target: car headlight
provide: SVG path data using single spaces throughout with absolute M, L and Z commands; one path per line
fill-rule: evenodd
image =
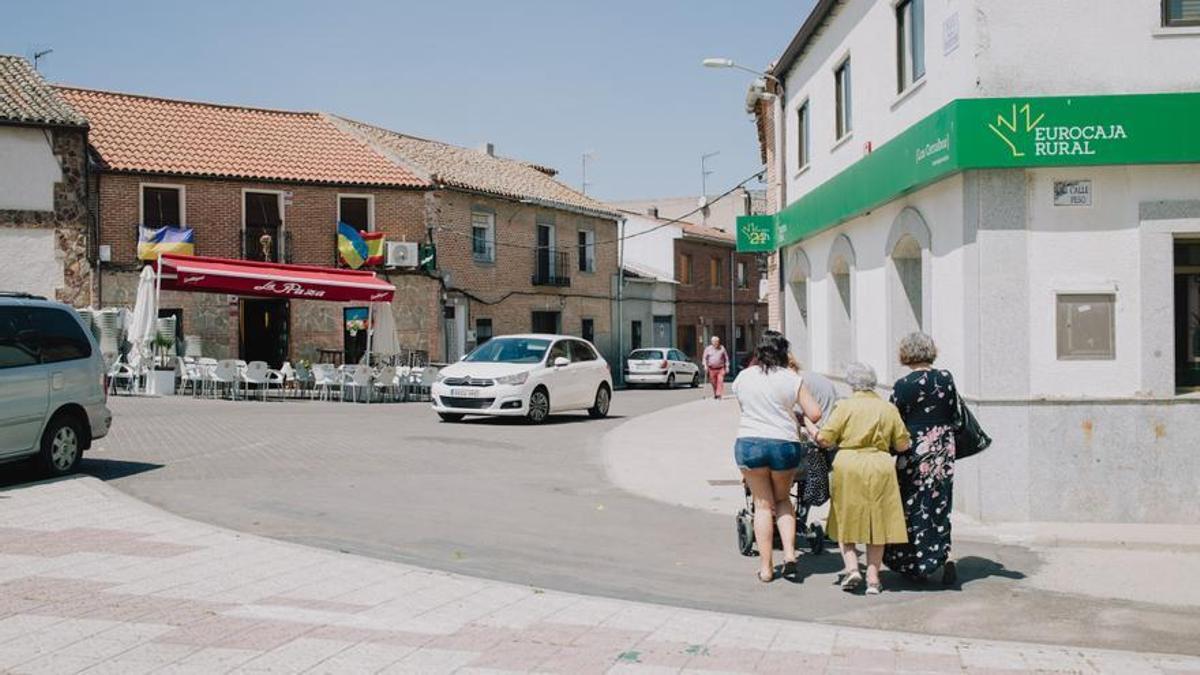
M 495 378 L 495 382 L 500 385 L 519 385 L 524 384 L 527 380 L 529 373 L 526 371 L 511 375 L 503 376 Z
M 443 373 L 442 372 L 438 372 L 435 376 L 435 383 L 440 383 L 444 380 L 445 380 L 447 376 Z

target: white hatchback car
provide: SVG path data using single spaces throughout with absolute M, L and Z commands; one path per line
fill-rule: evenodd
M 113 417 L 107 407 L 104 383 L 105 367 L 98 345 L 75 311 L 66 305 L 26 294 L 0 292 L 0 463 L 35 456 L 44 470 L 53 475 L 66 475 L 76 469 L 83 453 L 93 441 L 107 435 Z
M 608 363 L 590 342 L 576 337 L 547 334 L 528 334 L 496 337 L 479 346 L 459 362 L 443 368 L 438 374 L 431 391 L 433 408 L 444 421 L 456 422 L 469 415 L 526 417 L 532 423 L 542 423 L 550 413 L 585 409 L 593 418 L 602 418 L 608 414 L 612 393 L 612 382 Z
M 686 384 L 694 388 L 701 384 L 702 378 L 698 365 L 688 359 L 680 350 L 671 348 L 645 348 L 632 351 L 626 359 L 625 376 L 626 383 L 632 385 L 655 384 L 671 388 L 679 384 Z

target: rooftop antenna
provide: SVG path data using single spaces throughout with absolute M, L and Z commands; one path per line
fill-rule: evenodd
M 55 50 L 52 48 L 47 48 L 39 51 L 35 51 L 33 55 L 33 66 L 35 70 L 39 70 L 38 69 L 39 60 L 44 57 L 52 53 Z
M 587 168 L 589 160 L 594 157 L 594 151 L 589 150 L 583 152 L 581 158 L 582 169 L 581 186 L 581 193 L 586 195 L 588 187 L 590 184 L 587 180 Z
M 707 177 L 714 172 L 707 168 L 707 160 L 712 157 L 719 155 L 720 150 L 701 155 L 701 171 L 702 193 L 700 199 L 700 204 L 702 208 L 702 223 L 706 224 L 708 212 Z

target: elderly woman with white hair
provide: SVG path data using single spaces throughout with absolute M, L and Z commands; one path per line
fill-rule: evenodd
M 956 451 L 954 430 L 958 407 L 958 394 L 953 377 L 948 371 L 934 368 L 938 350 L 931 336 L 915 331 L 901 339 L 898 351 L 899 361 L 912 371 L 894 383 L 891 401 L 897 408 L 914 442 L 913 451 L 896 462 L 902 500 L 906 514 L 909 543 L 888 546 L 883 557 L 887 567 L 915 580 L 924 580 L 941 566 L 943 585 L 954 585 L 957 581 L 956 567 L 951 558 L 951 519 L 954 466 Z
M 872 595 L 882 592 L 880 572 L 885 545 L 906 543 L 908 538 L 892 452 L 903 453 L 910 448 L 910 437 L 896 407 L 876 394 L 877 377 L 874 370 L 865 364 L 855 363 L 847 367 L 845 377 L 854 394 L 838 402 L 829 418 L 818 431 L 811 422 L 805 422 L 809 433 L 823 447 L 838 446 L 831 488 L 831 506 L 826 528 L 830 536 L 839 543 L 845 567 L 837 582 L 845 591 L 855 592 L 865 583 L 859 567 L 857 544 L 866 545 L 866 593 Z

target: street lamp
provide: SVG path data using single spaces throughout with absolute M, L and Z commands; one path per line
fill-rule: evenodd
M 704 67 L 713 68 L 727 68 L 739 70 L 753 74 L 780 83 L 779 79 L 771 74 L 743 66 L 728 58 L 713 57 L 703 59 L 702 63 Z

